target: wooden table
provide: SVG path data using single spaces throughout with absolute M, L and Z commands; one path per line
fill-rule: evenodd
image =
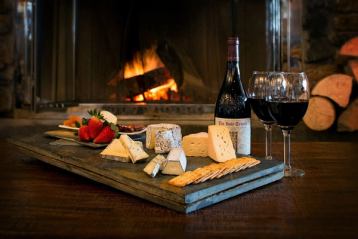
M 293 142 L 292 148 L 294 164 L 307 172 L 303 178 L 285 178 L 281 181 L 247 193 L 188 215 L 181 214 L 62 170 L 26 156 L 19 152 L 16 147 L 0 139 L 1 158 L 0 163 L 0 238 L 22 237 L 53 238 L 106 238 L 153 237 L 160 238 L 169 237 L 203 237 L 207 238 L 228 237 L 283 237 L 304 238 L 308 237 L 321 238 L 357 238 L 358 226 L 358 142 Z M 262 155 L 264 146 L 262 143 L 253 143 L 253 153 Z M 282 143 L 274 143 L 274 155 L 282 158 Z

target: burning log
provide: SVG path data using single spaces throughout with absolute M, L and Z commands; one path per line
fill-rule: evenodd
M 170 74 L 166 68 L 165 67 L 161 67 L 147 72 L 141 75 L 139 75 L 126 79 L 124 79 L 119 82 L 119 86 L 121 87 L 125 87 L 129 89 L 129 93 L 131 98 L 137 95 L 142 94 L 147 91 L 154 88 L 161 86 L 168 82 L 168 80 L 172 78 Z

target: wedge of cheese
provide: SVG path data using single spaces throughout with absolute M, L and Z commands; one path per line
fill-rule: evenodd
M 201 133 L 192 134 L 184 136 L 182 142 L 183 149 L 185 153 L 186 156 L 201 157 L 207 157 L 208 155 L 208 133 L 204 132 L 199 132 Z
M 104 158 L 118 161 L 125 162 L 131 162 L 128 152 L 119 139 L 114 139 L 100 154 L 102 158 Z
M 159 171 L 160 170 L 162 169 L 165 162 L 166 162 L 166 158 L 162 155 L 158 155 L 152 159 L 146 166 L 143 170 L 145 172 L 152 177 L 155 177 Z
M 186 169 L 187 161 L 185 154 L 182 148 L 172 148 L 168 155 L 166 163 L 163 168 L 162 172 L 163 174 L 176 175 L 180 175 L 184 173 Z
M 122 162 L 131 162 L 131 161 L 128 150 L 123 146 L 122 142 L 118 139 L 114 139 L 100 154 L 102 158 L 119 161 Z M 142 148 L 143 148 L 143 143 L 140 141 L 134 141 L 135 144 Z
M 182 138 L 181 129 L 179 125 L 173 124 L 162 123 L 160 124 L 152 124 L 147 126 L 146 137 L 146 148 L 150 149 L 154 149 L 156 145 L 156 141 L 158 133 L 158 132 L 163 131 L 171 131 L 172 136 L 175 145 L 181 146 L 181 142 Z M 160 148 L 160 146 L 158 143 L 157 147 Z M 163 138 L 164 137 L 158 136 L 159 138 Z
M 132 162 L 132 163 L 136 163 L 137 161 L 145 159 L 149 157 L 149 155 L 144 151 L 142 147 L 141 147 L 127 135 L 122 135 L 121 134 L 120 139 L 121 142 L 128 152 L 130 158 Z
M 215 161 L 219 162 L 223 162 L 231 159 L 236 158 L 236 156 L 235 152 L 228 128 L 224 126 L 214 125 L 210 125 L 208 128 L 208 156 L 212 158 Z

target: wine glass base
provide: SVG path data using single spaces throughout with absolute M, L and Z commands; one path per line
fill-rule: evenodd
M 284 172 L 284 176 L 287 177 L 301 177 L 305 175 L 305 173 L 302 169 L 292 168 L 285 168 Z
M 268 160 L 272 160 L 273 158 L 270 154 L 269 156 L 265 156 L 265 159 Z

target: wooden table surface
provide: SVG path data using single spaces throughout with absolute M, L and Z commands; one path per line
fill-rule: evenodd
M 189 238 L 194 237 L 217 238 L 229 237 L 316 238 L 357 238 L 358 234 L 358 142 L 349 141 L 345 142 L 293 142 L 292 147 L 294 164 L 307 172 L 303 178 L 285 178 L 281 181 L 222 202 L 218 204 L 187 215 L 176 212 L 70 173 L 24 155 L 4 139 L 0 139 L 0 238 L 30 237 L 43 238 L 162 238 Z M 253 153 L 263 155 L 263 143 L 253 143 Z M 282 144 L 274 142 L 274 156 L 282 157 Z

